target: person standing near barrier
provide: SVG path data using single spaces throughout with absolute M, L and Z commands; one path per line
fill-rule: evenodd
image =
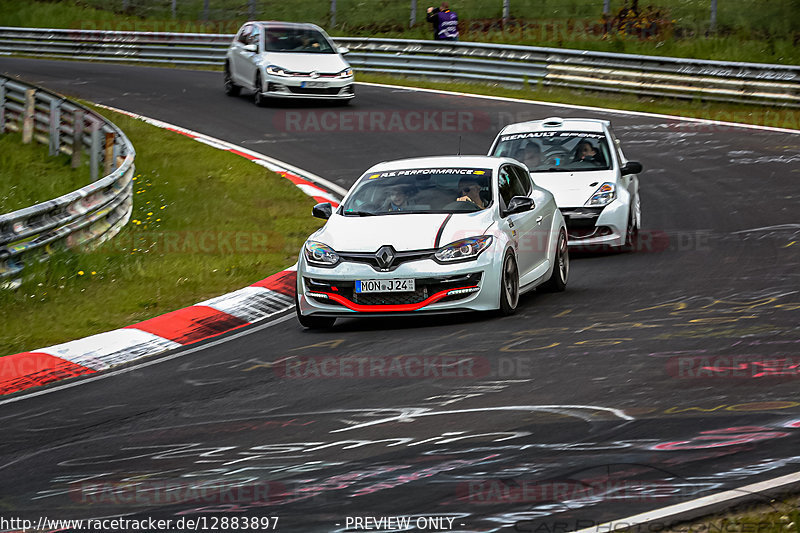
M 448 2 L 441 2 L 440 8 L 428 7 L 427 11 L 426 20 L 433 24 L 434 32 L 434 39 L 439 40 L 448 40 L 457 41 L 459 36 L 458 29 L 458 18 L 456 13 L 450 10 Z

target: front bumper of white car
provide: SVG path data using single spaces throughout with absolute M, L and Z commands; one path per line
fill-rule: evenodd
M 389 272 L 377 271 L 368 263 L 349 261 L 343 261 L 332 268 L 310 266 L 301 254 L 298 264 L 297 289 L 299 311 L 303 315 L 329 316 L 342 317 L 455 312 L 470 310 L 489 310 L 499 308 L 500 268 L 488 249 L 475 260 L 461 263 L 441 264 L 431 259 L 410 260 L 401 264 Z M 355 293 L 355 282 L 367 280 L 410 279 L 415 279 L 415 290 L 411 292 Z
M 262 94 L 269 97 L 284 98 L 325 99 L 332 99 L 345 100 L 354 98 L 355 94 L 352 76 L 346 78 L 330 77 L 311 78 L 307 76 L 279 76 L 266 74 Z
M 566 222 L 569 246 L 575 248 L 584 248 L 588 250 L 605 247 L 618 247 L 624 245 L 626 236 L 629 211 L 628 205 L 617 198 L 605 207 L 564 207 L 560 208 Z

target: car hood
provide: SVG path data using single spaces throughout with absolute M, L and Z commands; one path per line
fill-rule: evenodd
M 346 217 L 334 213 L 324 227 L 309 238 L 323 243 L 340 252 L 374 252 L 384 245 L 391 245 L 397 251 L 434 249 L 437 235 L 448 216 L 444 214 L 407 214 L 361 217 Z M 484 234 L 492 223 L 492 216 L 490 208 L 479 212 L 453 214 L 444 226 L 439 241 L 440 246 L 461 239 Z
M 275 65 L 294 72 L 306 72 L 317 71 L 321 73 L 337 73 L 350 66 L 339 54 L 307 53 L 264 52 L 262 56 L 267 63 L 271 65 Z
M 560 172 L 537 172 L 531 173 L 532 179 L 537 185 L 550 191 L 553 195 L 558 207 L 579 207 L 584 206 L 594 192 L 605 182 L 617 183 L 616 176 L 614 170 L 604 170 L 600 171 Z

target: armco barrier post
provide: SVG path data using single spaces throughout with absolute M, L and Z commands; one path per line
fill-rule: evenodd
M 27 144 L 31 142 L 33 138 L 34 128 L 35 106 L 35 89 L 29 89 L 25 91 L 25 100 L 22 124 L 22 140 L 23 144 Z
M 6 80 L 0 80 L 0 134 L 5 133 L 5 124 L 6 112 L 5 108 L 6 104 L 6 86 L 5 88 Z
M 101 150 L 100 126 L 96 119 L 92 119 L 92 123 L 90 131 L 91 136 L 90 147 L 90 163 L 91 181 L 93 182 L 98 180 L 98 172 L 99 158 Z
M 103 174 L 107 175 L 111 173 L 114 167 L 114 148 L 115 134 L 112 132 L 105 132 L 104 159 L 104 170 Z
M 54 156 L 58 154 L 60 149 L 60 134 L 61 112 L 61 101 L 50 99 L 49 138 L 49 155 Z
M 83 148 L 84 111 L 80 110 L 76 110 L 73 115 L 73 127 L 72 146 L 71 167 L 74 169 L 80 167 Z

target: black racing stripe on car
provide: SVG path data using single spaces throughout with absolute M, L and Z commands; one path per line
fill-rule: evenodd
M 448 222 L 451 218 L 452 217 L 452 213 L 448 214 L 444 221 L 442 223 L 437 233 L 434 244 L 434 248 L 438 248 L 440 244 L 441 237 L 443 233 L 445 227 Z

